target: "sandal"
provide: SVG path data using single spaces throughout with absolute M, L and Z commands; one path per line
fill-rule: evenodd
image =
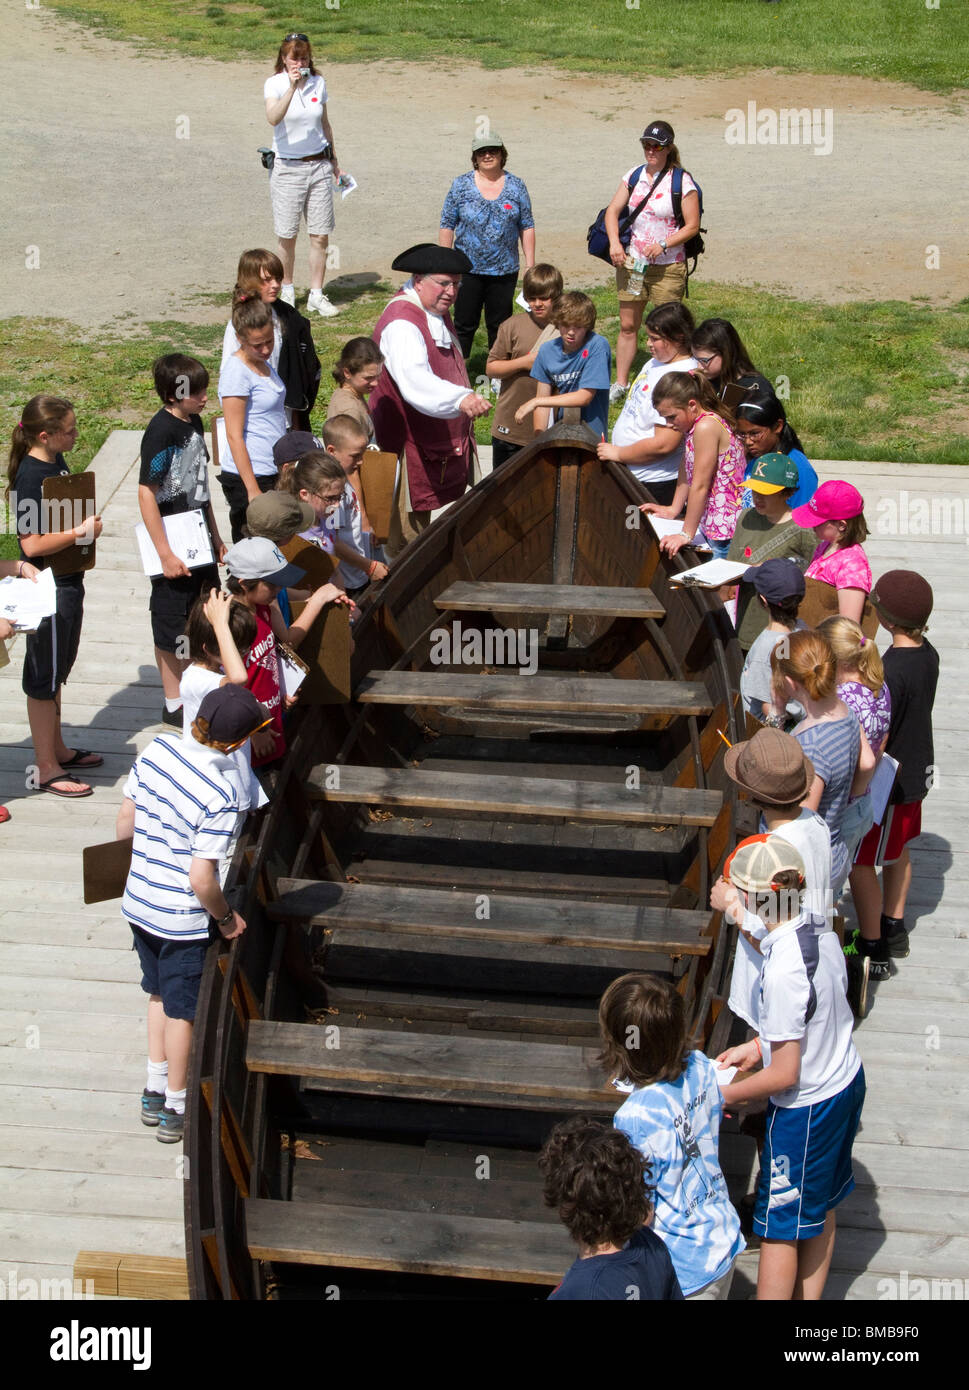
M 58 789 L 58 784 L 69 783 L 74 780 L 62 773 L 55 777 L 39 784 L 36 790 L 42 792 L 49 792 L 57 796 L 70 799 L 82 798 L 93 794 L 93 788 L 82 783 L 84 790 L 70 791 Z
M 102 756 L 89 750 L 77 749 L 72 758 L 62 762 L 61 766 L 66 769 L 77 767 L 93 768 L 102 765 L 104 760 Z

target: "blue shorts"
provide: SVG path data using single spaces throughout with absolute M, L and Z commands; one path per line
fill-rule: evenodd
M 161 996 L 165 1017 L 172 1019 L 194 1021 L 203 967 L 211 938 L 202 940 L 172 941 L 152 934 L 130 923 L 142 970 L 142 987 L 148 994 Z
M 843 1091 L 824 1101 L 801 1107 L 779 1107 L 768 1103 L 766 1130 L 755 1202 L 753 1225 L 755 1233 L 763 1238 L 788 1241 L 805 1240 L 822 1233 L 827 1213 L 855 1188 L 850 1155 L 860 1120 L 866 1089 L 864 1070 L 861 1066 L 856 1076 Z

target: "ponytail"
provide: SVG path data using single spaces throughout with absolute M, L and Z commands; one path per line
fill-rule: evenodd
M 866 637 L 860 625 L 855 621 L 839 615 L 834 615 L 824 620 L 816 630 L 828 640 L 838 665 L 850 671 L 856 671 L 861 682 L 876 694 L 880 693 L 884 684 L 884 672 L 883 663 L 874 641 Z
M 264 303 L 258 295 L 249 290 L 233 296 L 232 325 L 235 332 L 240 341 L 251 332 L 264 329 L 273 323 L 273 315 L 270 306 Z
M 16 478 L 20 463 L 38 441 L 41 433 L 52 433 L 62 426 L 69 414 L 73 413 L 74 408 L 70 401 L 55 396 L 40 394 L 30 399 L 24 407 L 20 420 L 12 431 L 8 467 L 8 485 L 6 491 L 8 498 L 11 490 L 15 488 Z
M 685 408 L 691 400 L 695 400 L 705 410 L 716 414 L 733 430 L 736 426 L 736 419 L 731 410 L 723 403 L 709 379 L 701 371 L 689 372 L 668 372 L 660 378 L 652 392 L 652 401 L 655 409 L 665 400 L 681 408 Z
M 837 680 L 835 656 L 828 638 L 820 631 L 800 630 L 782 639 L 771 653 L 771 666 L 773 671 L 788 677 L 803 688 L 810 699 L 816 701 L 827 699 L 835 693 Z

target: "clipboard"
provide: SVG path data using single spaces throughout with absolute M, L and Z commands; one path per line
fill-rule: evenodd
M 389 537 L 397 489 L 399 462 L 396 453 L 367 450 L 363 456 L 360 473 L 360 482 L 364 506 L 378 544 L 385 544 Z
M 815 628 L 827 617 L 838 615 L 839 611 L 836 586 L 812 577 L 805 577 L 805 596 L 799 607 L 798 616 L 811 628 Z M 879 619 L 870 599 L 866 598 L 860 625 L 866 638 L 873 639 L 878 635 Z
M 133 837 L 127 837 L 83 848 L 83 900 L 86 905 L 101 902 L 122 896 L 131 864 Z
M 279 547 L 287 560 L 305 571 L 306 575 L 305 584 L 313 592 L 323 584 L 331 581 L 337 562 L 335 558 L 310 541 L 303 539 L 296 535 Z
M 307 664 L 307 675 L 298 690 L 301 705 L 327 705 L 349 703 L 351 691 L 350 669 L 351 643 L 349 609 L 344 605 L 330 604 L 325 608 L 310 628 L 300 645 L 299 658 Z M 292 610 L 295 618 L 302 610 L 302 605 L 293 603 Z
M 49 527 L 52 531 L 69 529 L 96 514 L 95 490 L 96 478 L 89 470 L 81 473 L 57 476 L 44 479 L 42 486 L 42 501 L 53 505 L 54 519 L 64 515 L 69 521 L 69 527 L 58 524 Z M 55 577 L 91 570 L 96 564 L 96 544 L 93 540 L 87 545 L 74 544 L 50 556 L 50 567 Z

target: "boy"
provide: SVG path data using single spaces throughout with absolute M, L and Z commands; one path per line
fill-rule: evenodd
M 560 336 L 540 348 L 530 374 L 539 383 L 537 396 L 519 406 L 514 417 L 519 424 L 535 411 L 534 429 L 536 434 L 549 427 L 554 411 L 546 408 L 581 407 L 581 418 L 596 435 L 604 439 L 608 421 L 611 351 L 606 338 L 593 332 L 596 320 L 596 308 L 589 296 L 578 292 L 570 292 L 560 296 L 553 304 L 551 319 Z
M 363 589 L 370 580 L 378 581 L 387 577 L 388 567 L 379 557 L 374 535 L 363 506 L 360 470 L 368 442 L 367 435 L 357 420 L 347 415 L 336 415 L 326 420 L 323 429 L 323 448 L 342 465 L 347 478 L 341 503 L 333 518 L 333 550 L 340 562 L 334 575 L 334 582 L 344 587 L 350 595 Z
M 575 1117 L 554 1127 L 538 1161 L 544 1177 L 544 1199 L 547 1206 L 555 1208 L 581 1252 L 549 1299 L 578 1301 L 679 1300 L 683 1298 L 668 1251 L 660 1238 L 645 1226 L 652 1215 L 645 1180 L 649 1164 L 623 1133 L 597 1121 Z
M 141 515 L 162 564 L 162 574 L 153 578 L 149 605 L 157 666 L 162 680 L 164 699 L 162 722 L 181 729 L 182 719 L 179 685 L 188 657 L 178 649 L 189 612 L 199 595 L 221 586 L 216 564 L 191 569 L 169 548 L 162 517 L 201 508 L 206 516 L 214 555 L 221 562 L 225 552 L 211 506 L 207 474 L 208 456 L 200 414 L 207 402 L 208 371 L 200 361 L 177 353 L 157 358 L 153 368 L 154 386 L 164 405 L 149 422 L 142 439 L 138 497 Z
M 745 712 L 771 727 L 780 727 L 790 719 L 804 717 L 801 707 L 794 702 L 784 711 L 774 708 L 770 655 L 776 645 L 793 631 L 805 630 L 807 625 L 796 616 L 806 588 L 803 571 L 788 559 L 773 558 L 746 570 L 741 581 L 753 587 L 756 602 L 767 614 L 767 625 L 754 639 L 747 654 L 741 675 L 740 688 Z
M 836 1225 L 834 1208 L 855 1187 L 850 1158 L 865 1095 L 864 1071 L 851 1037 L 853 1019 L 845 994 L 845 960 L 834 932 L 817 932 L 801 908 L 805 863 L 791 844 L 776 834 L 741 841 L 725 866 L 740 905 L 762 917 L 768 932 L 763 944 L 756 1038 L 717 1057 L 718 1065 L 750 1070 L 762 1059 L 764 1068 L 750 1077 L 723 1085 L 723 1101 L 729 1106 L 769 1097 L 753 1225 L 761 1240 L 757 1300 L 820 1300 L 832 1258 Z
M 882 895 L 879 941 L 866 941 L 857 930 L 845 951 L 868 957 L 871 980 L 890 979 L 890 957 L 905 958 L 910 950 L 904 915 L 912 873 L 908 842 L 921 834 L 921 807 L 931 782 L 934 765 L 932 714 L 939 673 L 939 655 L 923 635 L 935 600 L 931 586 L 917 573 L 896 569 L 882 576 L 870 595 L 881 624 L 892 636 L 892 646 L 883 656 L 884 673 L 891 698 L 891 721 L 884 751 L 900 763 L 891 799 L 881 826 L 872 826 L 857 853 L 851 886 L 857 904 L 859 892 L 876 908 Z M 883 864 L 881 894 L 874 867 L 879 861 Z
M 563 294 L 563 280 L 560 272 L 550 264 L 539 264 L 527 270 L 523 279 L 523 295 L 528 304 L 528 313 L 514 314 L 501 324 L 486 363 L 486 375 L 500 382 L 500 393 L 494 416 L 492 443 L 493 468 L 497 468 L 534 437 L 534 430 L 516 422 L 515 413 L 518 407 L 535 394 L 530 374 L 540 347 L 557 335 L 551 317 L 554 301 Z
M 126 782 L 116 825 L 117 839 L 133 836 L 132 859 L 121 908 L 132 929 L 142 971 L 142 987 L 148 995 L 148 1075 L 141 1101 L 141 1122 L 156 1129 L 159 1142 L 177 1143 L 183 1136 L 188 1060 L 202 969 L 214 925 L 227 941 L 241 935 L 247 924 L 227 901 L 220 883 L 249 805 L 249 791 L 241 786 L 232 754 L 270 720 L 267 710 L 243 687 L 230 684 L 210 692 L 201 700 L 191 742 L 166 733 L 158 736 L 137 759 Z

